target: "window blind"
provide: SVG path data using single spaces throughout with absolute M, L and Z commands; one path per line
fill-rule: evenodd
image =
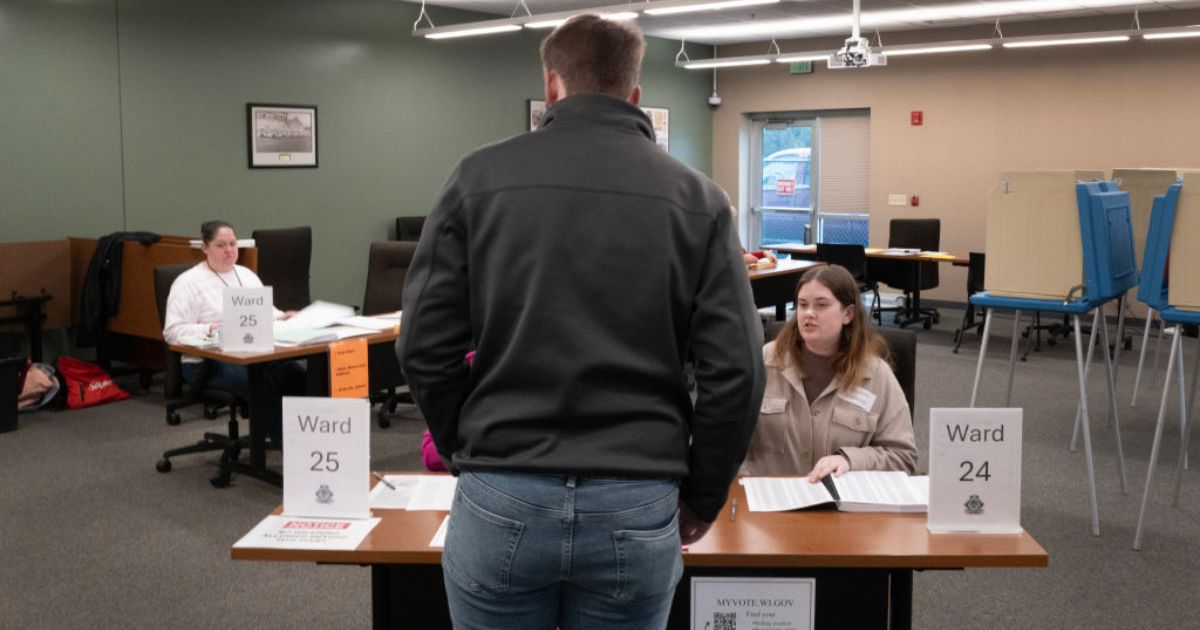
M 847 212 L 864 213 L 869 212 L 870 130 L 870 115 L 857 114 L 842 116 L 823 116 L 818 118 L 819 138 L 818 149 L 819 153 L 818 170 L 819 186 L 818 207 L 820 212 L 831 213 Z

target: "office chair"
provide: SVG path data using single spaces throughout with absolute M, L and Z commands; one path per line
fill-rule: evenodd
M 967 330 L 974 328 L 977 335 L 982 333 L 983 319 L 976 320 L 976 305 L 971 303 L 969 298 L 976 293 L 984 291 L 984 286 L 986 254 L 978 252 L 969 252 L 967 283 L 966 282 L 968 300 L 964 313 L 963 320 L 959 328 L 955 330 L 953 353 L 958 353 L 965 336 Z M 980 307 L 981 315 L 987 310 Z
M 396 240 L 401 241 L 419 241 L 425 220 L 426 216 L 410 216 L 406 217 L 398 217 L 396 220 Z
M 867 260 L 864 247 L 856 244 L 844 244 L 818 243 L 816 249 L 817 259 L 827 263 L 839 265 L 847 269 L 858 283 L 860 293 L 873 292 L 873 301 L 870 313 L 881 325 L 880 299 L 878 289 L 878 283 L 867 276 Z
M 912 312 L 913 294 L 939 286 L 938 262 L 917 262 L 879 259 L 871 261 L 870 270 L 871 277 L 903 292 L 905 296 L 905 307 L 884 309 L 896 311 L 894 322 L 901 327 L 920 321 L 927 330 L 940 320 L 940 315 L 935 308 L 921 308 L 919 312 Z M 925 251 L 938 251 L 940 247 L 940 219 L 892 219 L 890 223 L 888 247 L 917 249 Z
M 274 306 L 281 310 L 298 310 L 310 305 L 310 271 L 312 252 L 312 232 L 309 226 L 256 230 L 251 233 L 258 251 L 258 274 L 264 285 L 272 287 Z
M 900 329 L 875 327 L 875 329 L 883 338 L 888 347 L 890 354 L 890 365 L 903 391 L 910 410 L 910 414 L 915 415 L 915 375 L 917 338 L 914 332 Z M 770 321 L 764 324 L 764 344 L 773 341 L 780 331 L 789 322 L 783 321 Z
M 372 242 L 369 254 L 367 279 L 362 311 L 365 315 L 370 315 L 396 311 L 400 309 L 406 275 L 418 243 L 411 241 Z M 376 421 L 382 429 L 391 425 L 390 414 L 394 413 L 396 404 L 402 400 L 412 402 L 391 346 L 384 345 L 383 352 L 372 364 L 370 372 L 370 390 L 377 393 L 371 396 L 372 403 L 381 402 Z
M 171 458 L 181 455 L 214 451 L 222 451 L 221 464 L 236 460 L 242 448 L 249 446 L 248 437 L 240 436 L 237 416 L 239 408 L 244 412 L 249 403 L 225 389 L 208 385 L 206 369 L 188 386 L 183 399 L 168 402 L 166 408 L 168 424 L 177 425 L 181 421 L 177 410 L 190 405 L 202 403 L 206 406 L 205 416 L 215 418 L 217 409 L 224 407 L 229 408 L 228 434 L 205 432 L 201 440 L 191 445 L 165 451 L 156 465 L 157 472 L 166 473 L 172 469 Z M 171 286 L 179 275 L 194 265 L 190 264 L 173 264 L 156 267 L 154 273 L 155 298 L 159 316 L 160 325 L 164 325 L 166 306 Z M 181 356 L 164 346 L 166 370 L 164 376 L 164 394 L 169 397 L 176 396 L 182 388 Z M 222 472 L 209 481 L 216 487 L 228 487 L 230 479 L 228 472 Z M 227 471 L 229 467 L 222 465 L 220 470 Z

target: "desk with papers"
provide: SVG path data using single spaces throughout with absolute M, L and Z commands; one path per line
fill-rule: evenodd
M 691 577 L 718 576 L 765 577 L 807 577 L 816 578 L 816 627 L 910 628 L 913 570 L 1046 567 L 1048 555 L 1028 533 L 977 535 L 928 533 L 924 513 L 857 513 L 823 510 L 776 512 L 751 512 L 743 485 L 734 482 L 729 499 L 706 537 L 683 551 L 685 574 L 677 589 L 668 628 L 690 628 Z M 443 510 L 372 509 L 379 522 L 355 549 L 279 549 L 240 544 L 231 551 L 232 559 L 371 565 L 374 628 L 450 628 L 440 564 L 441 549 L 430 544 L 449 513 Z M 733 514 L 733 500 L 743 507 Z
M 309 395 L 328 396 L 329 384 L 329 347 L 337 339 L 290 346 L 277 346 L 269 352 L 222 352 L 219 348 L 177 344 L 170 345 L 169 350 L 183 354 L 248 367 L 250 406 L 251 407 L 249 462 L 233 461 L 233 470 L 277 485 L 283 484 L 278 472 L 266 469 L 266 447 L 267 431 L 262 422 L 262 416 L 253 412 L 254 408 L 262 408 L 270 396 L 264 375 L 264 368 L 271 363 L 301 359 L 307 359 Z M 394 351 L 394 343 L 398 336 L 399 319 L 395 319 L 396 326 L 380 331 L 362 330 L 355 335 L 367 340 L 371 391 L 383 388 L 398 377 L 399 367 Z

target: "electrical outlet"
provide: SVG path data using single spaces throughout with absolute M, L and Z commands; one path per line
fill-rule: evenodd
M 888 206 L 908 206 L 908 198 L 906 194 L 900 193 L 898 194 L 888 194 Z

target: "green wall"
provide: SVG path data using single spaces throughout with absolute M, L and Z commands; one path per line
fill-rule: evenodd
M 121 229 L 192 235 L 207 218 L 230 219 L 244 238 L 257 228 L 310 225 L 314 228 L 313 296 L 358 305 L 364 290 L 369 242 L 389 238 L 397 215 L 425 215 L 455 161 L 469 150 L 523 131 L 527 98 L 542 98 L 537 46 L 544 33 L 523 32 L 469 40 L 435 42 L 410 36 L 419 5 L 388 0 L 119 0 L 0 0 L 0 203 L 4 207 L 0 242 L 96 235 Z M 707 174 L 711 166 L 711 115 L 705 103 L 712 75 L 675 69 L 676 42 L 650 39 L 643 77 L 644 105 L 670 108 L 670 153 Z M 308 104 L 318 106 L 319 169 L 247 169 L 245 106 L 247 102 Z M 466 21 L 472 16 L 434 7 L 430 11 L 438 24 Z M 694 47 L 691 56 L 711 56 L 711 50 Z

